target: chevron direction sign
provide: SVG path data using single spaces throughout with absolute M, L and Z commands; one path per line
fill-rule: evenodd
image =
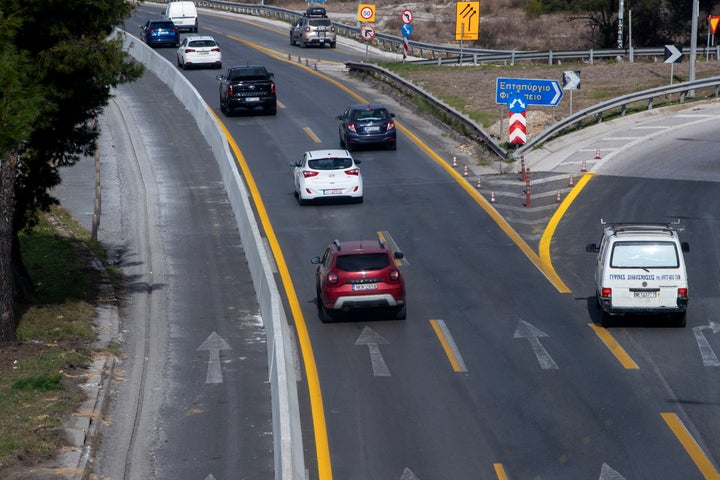
M 681 62 L 683 54 L 682 51 L 682 46 L 668 45 L 664 45 L 664 63 L 677 63 Z
M 509 142 L 513 144 L 526 144 L 526 112 L 523 112 L 518 113 L 510 112 L 509 117 Z
M 563 95 L 563 92 L 558 81 L 553 80 L 535 79 L 526 79 L 498 78 L 496 81 L 496 103 L 510 105 L 511 102 L 520 99 L 527 105 L 554 106 L 558 105 Z

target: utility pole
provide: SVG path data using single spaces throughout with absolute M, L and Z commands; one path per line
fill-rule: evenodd
M 699 6 L 699 0 L 693 0 L 692 16 L 691 39 L 690 65 L 689 67 L 689 81 L 695 81 L 695 68 L 696 58 L 697 42 L 698 28 Z M 694 96 L 694 91 L 692 91 L 690 96 Z
M 624 0 L 619 0 L 618 21 L 618 30 L 617 45 L 618 49 L 623 49 L 623 34 L 624 12 Z

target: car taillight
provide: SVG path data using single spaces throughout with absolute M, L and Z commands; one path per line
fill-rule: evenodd
M 330 30 L 331 32 L 335 32 L 335 27 L 333 26 L 331 26 Z
M 338 281 L 338 274 L 335 272 L 329 272 L 327 276 L 327 280 L 329 284 L 336 284 Z
M 347 175 L 354 176 L 358 176 L 359 174 L 359 169 L 357 168 L 352 168 L 354 169 L 346 170 L 345 173 Z
M 186 53 L 190 53 L 195 52 L 195 50 L 190 48 L 188 48 L 183 51 Z
M 220 52 L 220 48 L 219 47 L 215 47 L 211 49 L 211 51 L 216 52 Z
M 148 28 L 147 33 L 151 35 L 155 33 L 155 30 L 153 29 L 149 29 Z
M 611 298 L 612 294 L 612 289 L 610 288 L 602 288 L 601 291 L 601 297 L 604 298 Z
M 356 133 L 356 128 L 353 122 L 349 122 L 347 125 L 348 130 L 349 130 Z
M 316 176 L 320 173 L 316 171 L 312 171 L 304 170 L 302 171 L 304 178 L 308 178 Z
M 270 87 L 270 92 L 272 93 L 276 93 L 276 86 L 274 82 L 271 82 Z
M 686 288 L 678 288 L 677 295 L 678 299 L 679 298 L 685 299 L 688 298 L 688 289 Z
M 394 127 L 394 123 L 393 121 L 389 121 L 387 125 L 387 131 L 389 131 L 393 129 Z
M 306 26 L 305 29 L 306 32 L 310 32 L 311 30 L 312 29 L 308 26 Z
M 233 86 L 234 85 L 230 84 L 228 86 L 228 95 L 232 96 L 233 94 Z
M 172 28 L 174 29 L 171 29 L 172 34 L 173 33 L 177 33 L 179 32 L 177 28 Z
M 395 281 L 399 280 L 400 276 L 400 274 L 399 270 L 395 269 L 391 269 L 393 270 L 390 270 L 389 275 L 390 280 Z

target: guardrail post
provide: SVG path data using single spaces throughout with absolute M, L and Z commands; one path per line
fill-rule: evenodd
M 549 65 L 553 65 L 553 52 L 550 50 L 548 53 L 548 63 Z
M 593 65 L 594 63 L 594 52 L 592 48 L 589 52 L 589 61 L 590 65 Z

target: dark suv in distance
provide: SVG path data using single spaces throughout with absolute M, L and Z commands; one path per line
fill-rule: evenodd
M 400 252 L 392 250 L 381 238 L 373 240 L 345 241 L 334 240 L 326 249 L 322 257 L 316 256 L 311 259 L 311 263 L 317 264 L 316 275 L 316 293 L 320 317 L 323 322 L 333 321 L 339 312 L 349 312 L 358 309 L 389 309 L 395 318 L 401 320 L 406 318 L 406 296 L 404 280 L 396 263 L 405 256 Z
M 339 141 L 341 148 L 349 150 L 364 146 L 380 146 L 395 150 L 397 145 L 396 140 L 397 135 L 394 120 L 395 114 L 388 111 L 385 106 L 378 104 L 359 104 L 350 106 L 340 115 L 335 118 L 340 121 L 339 128 Z
M 172 20 L 149 20 L 142 26 L 141 35 L 144 42 L 150 47 L 167 46 L 178 47 L 180 43 L 180 35 L 178 30 Z

